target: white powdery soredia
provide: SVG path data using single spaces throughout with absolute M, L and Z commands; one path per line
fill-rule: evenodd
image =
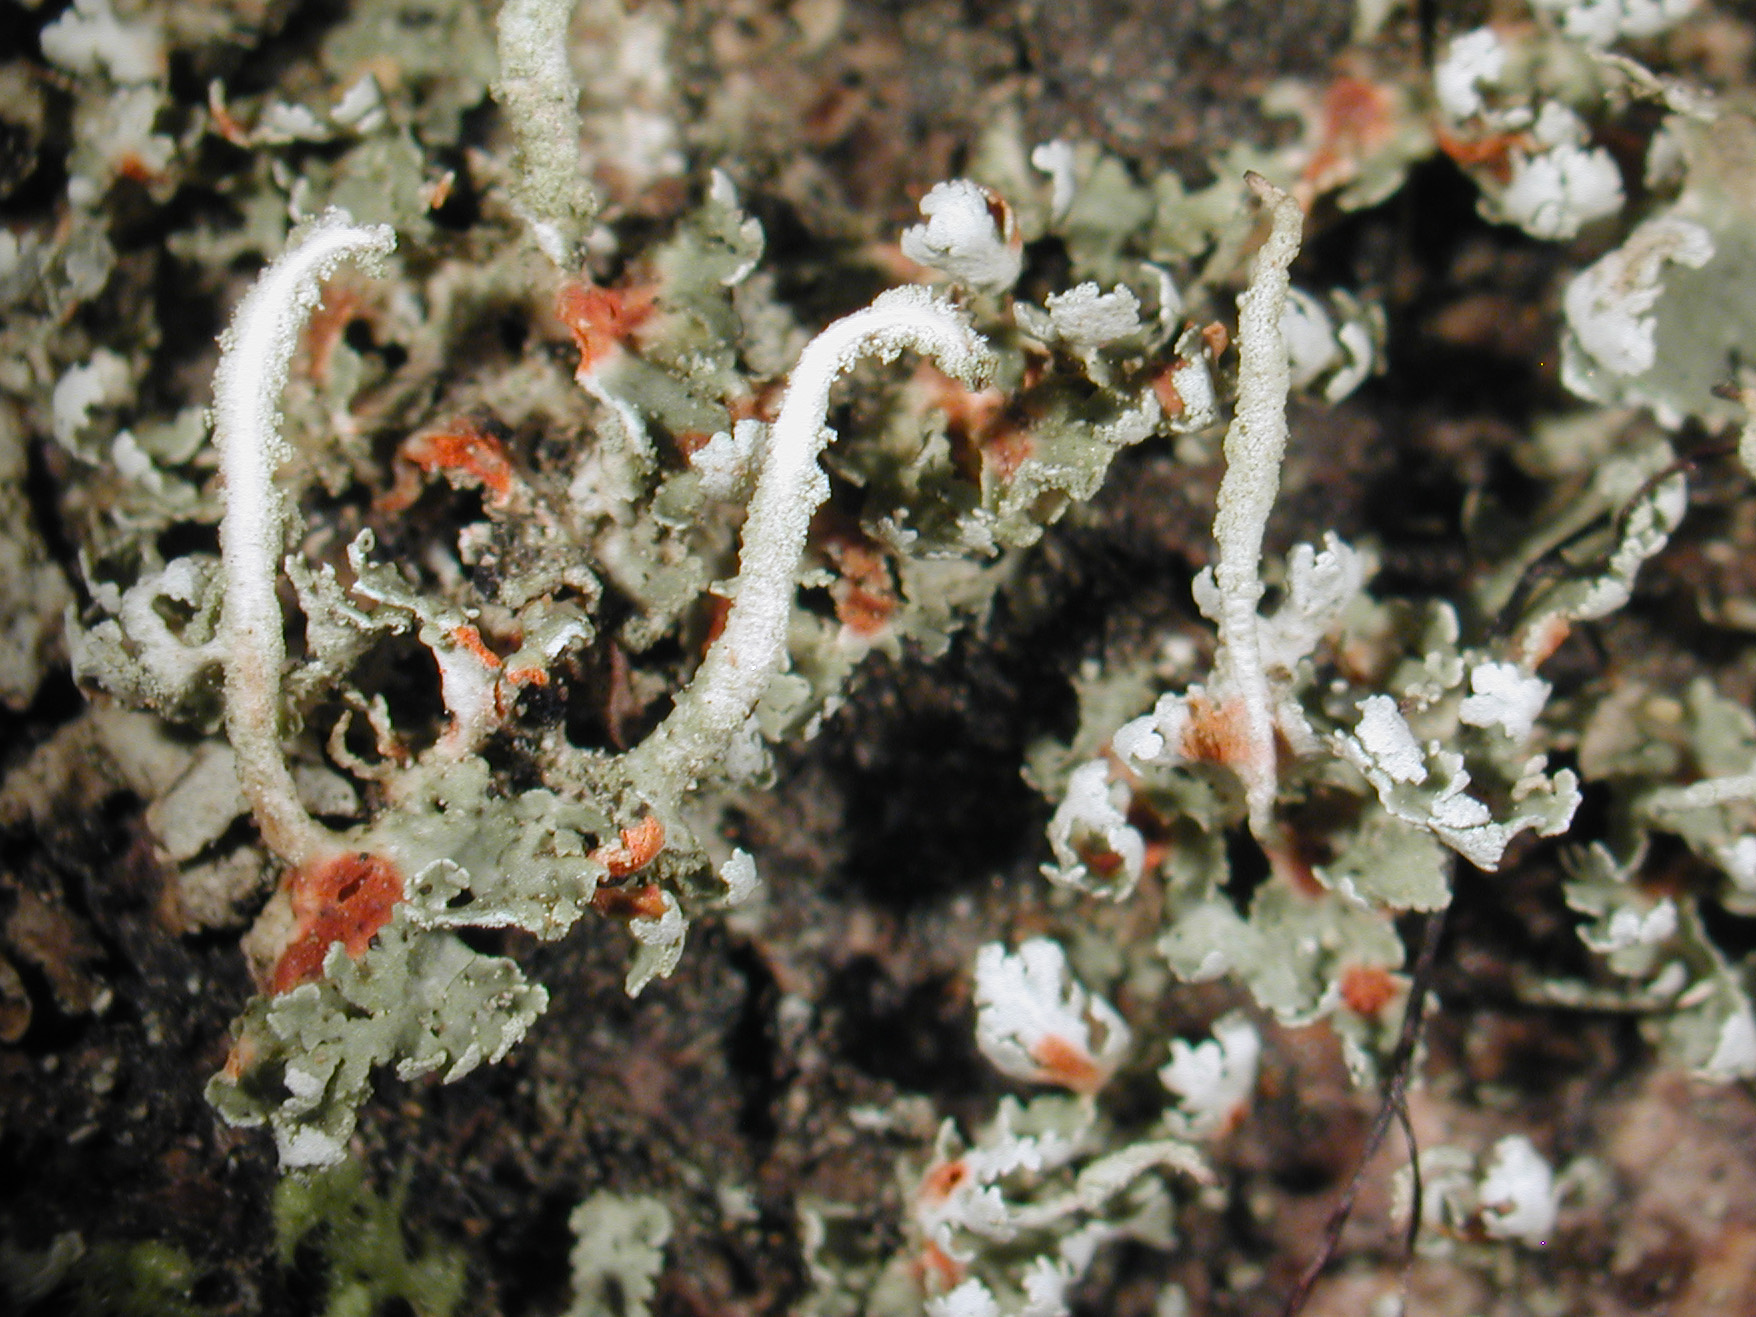
M 1434 71 L 1434 90 L 1442 110 L 1453 120 L 1462 121 L 1484 111 L 1485 104 L 1479 88 L 1483 84 L 1494 84 L 1504 70 L 1507 57 L 1505 45 L 1493 28 L 1481 27 L 1454 39 Z
M 1188 1133 L 1199 1137 L 1226 1131 L 1245 1110 L 1254 1091 L 1262 1041 L 1253 1025 L 1236 1011 L 1214 1023 L 1211 1039 L 1192 1045 L 1181 1039 L 1171 1040 L 1171 1061 L 1157 1072 L 1163 1085 L 1176 1096 Z
M 1546 1245 L 1555 1227 L 1558 1205 L 1552 1170 L 1527 1137 L 1521 1135 L 1502 1138 L 1495 1146 L 1478 1190 L 1484 1230 L 1495 1238 L 1516 1240 L 1531 1246 Z
M 1102 346 L 1136 332 L 1143 327 L 1138 314 L 1139 302 L 1131 290 L 1120 284 L 1106 293 L 1094 282 L 1088 281 L 1066 291 L 1050 295 L 1046 302 L 1050 327 L 1054 335 L 1075 348 L 1089 349 Z
M 70 451 L 77 452 L 80 435 L 90 426 L 92 410 L 125 403 L 132 395 L 132 379 L 127 360 L 109 349 L 98 348 L 87 363 L 69 368 L 56 383 L 51 400 L 52 431 L 57 441 Z
M 1574 237 L 1585 224 L 1620 211 L 1624 198 L 1620 174 L 1612 156 L 1601 147 L 1586 147 L 1586 126 L 1575 113 L 1559 102 L 1544 103 L 1532 132 L 1540 148 L 1535 153 L 1513 152 L 1511 182 L 1495 197 L 1483 196 L 1484 218 L 1515 224 L 1533 237 L 1555 240 Z
M 928 1299 L 927 1308 L 932 1317 L 1000 1317 L 999 1305 L 993 1295 L 982 1281 L 973 1277 L 965 1280 L 948 1294 Z
M 1396 782 L 1420 784 L 1426 781 L 1427 773 L 1422 750 L 1392 697 L 1380 694 L 1368 697 L 1359 704 L 1361 715 L 1356 731 L 1358 742 L 1369 755 L 1376 766 Z
M 1747 1003 L 1740 1003 L 1721 1023 L 1714 1051 L 1699 1072 L 1702 1077 L 1718 1082 L 1724 1082 L 1756 1076 L 1756 1019 Z
M 1056 219 L 1063 218 L 1071 208 L 1075 196 L 1076 184 L 1075 170 L 1076 158 L 1072 144 L 1064 140 L 1058 139 L 1037 145 L 1032 151 L 1030 158 L 1032 167 L 1049 176 L 1051 183 L 1050 215 Z
M 1484 802 L 1466 793 L 1471 780 L 1463 755 L 1430 742 L 1424 751 L 1392 697 L 1379 693 L 1359 702 L 1360 718 L 1354 733 L 1331 736 L 1331 746 L 1366 777 L 1391 815 L 1426 829 L 1469 861 L 1484 870 L 1497 867 L 1511 838 L 1527 829 L 1549 837 L 1566 828 L 1579 802 L 1576 777 L 1568 770 L 1559 770 L 1551 777 L 1544 776 L 1544 757 L 1532 757 L 1512 792 L 1512 807 L 1498 820 Z
M 1605 46 L 1624 38 L 1644 38 L 1654 36 L 1679 22 L 1697 7 L 1697 0 L 1536 0 L 1537 8 L 1561 14 L 1563 29 L 1569 37 L 1592 46 Z
M 1295 389 L 1305 389 L 1340 360 L 1334 321 L 1318 299 L 1301 289 L 1290 288 L 1280 324 L 1281 332 L 1287 347 L 1291 386 Z
M 1022 245 L 1009 209 L 995 193 L 968 179 L 958 179 L 936 184 L 919 203 L 927 222 L 905 230 L 900 239 L 904 255 L 976 290 L 1000 292 L 1010 288 L 1022 269 Z
M 1464 724 L 1483 728 L 1497 726 L 1515 741 L 1523 742 L 1529 738 L 1552 689 L 1548 683 L 1512 663 L 1488 661 L 1479 664 L 1470 671 L 1471 693 L 1460 702 L 1459 715 Z
M 1563 341 L 1562 381 L 1571 391 L 1590 400 L 1609 400 L 1616 391 L 1599 374 L 1628 378 L 1644 374 L 1656 361 L 1656 318 L 1651 312 L 1665 290 L 1660 278 L 1666 263 L 1701 269 L 1714 255 L 1714 244 L 1708 232 L 1697 224 L 1669 215 L 1640 224 L 1622 245 L 1573 278 L 1563 296 L 1567 331 Z
M 1129 1030 L 1109 1003 L 1091 993 L 1071 975 L 1062 946 L 1047 938 L 1037 938 L 1024 943 L 1015 954 L 1008 954 L 1001 943 L 982 946 L 976 964 L 977 1043 L 984 1054 L 1005 1075 L 1028 1082 L 1056 1084 L 1078 1093 L 1094 1093 L 1111 1077 L 1129 1045 Z
M 112 82 L 123 84 L 146 82 L 161 78 L 167 73 L 163 35 L 155 25 L 143 22 L 124 22 L 117 17 L 107 0 L 77 0 L 41 32 L 41 49 L 50 62 L 75 73 L 90 74 L 101 68 Z
M 1756 893 L 1756 835 L 1746 834 L 1715 848 L 1714 854 L 1716 859 L 1738 889 L 1742 892 Z
M 753 472 L 759 464 L 767 441 L 767 428 L 761 421 L 746 418 L 736 421 L 732 430 L 718 432 L 689 458 L 690 466 L 700 475 L 702 488 L 711 498 L 734 499 L 750 481 Z

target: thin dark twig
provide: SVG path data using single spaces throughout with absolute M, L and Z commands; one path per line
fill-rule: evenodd
M 1417 0 L 1416 13 L 1418 22 L 1421 54 L 1424 67 L 1430 71 L 1435 66 L 1438 25 L 1438 0 Z
M 1425 1004 L 1445 920 L 1445 909 L 1427 916 L 1397 1043 L 1391 1058 L 1385 1091 L 1355 1172 L 1345 1192 L 1330 1215 L 1319 1250 L 1300 1277 L 1282 1310 L 1282 1317 L 1295 1317 L 1301 1312 L 1316 1281 L 1332 1257 L 1365 1182 L 1367 1171 L 1394 1119 L 1399 1122 L 1407 1140 L 1413 1175 L 1412 1207 L 1407 1244 L 1412 1254 L 1422 1214 L 1422 1189 L 1416 1144 L 1406 1105 L 1407 1082 L 1424 1017 Z
M 1418 1155 L 1418 1147 L 1409 1114 L 1405 1094 L 1399 1096 L 1396 1114 L 1405 1139 L 1411 1174 L 1411 1206 L 1405 1241 L 1405 1251 L 1412 1257 L 1418 1237 L 1423 1205 L 1423 1184 Z

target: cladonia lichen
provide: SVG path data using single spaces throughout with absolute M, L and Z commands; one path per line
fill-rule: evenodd
M 53 673 L 66 662 L 93 706 L 33 750 L 0 790 L 0 822 L 46 834 L 113 795 L 141 804 L 128 864 L 163 871 L 155 918 L 209 952 L 238 934 L 255 991 L 207 1095 L 222 1117 L 271 1132 L 282 1168 L 306 1175 L 348 1161 L 374 1084 L 454 1081 L 513 1056 L 570 970 L 529 946 L 614 924 L 622 989 L 638 995 L 682 966 L 692 928 L 735 910 L 714 952 L 751 968 L 751 1032 L 836 1153 L 896 1165 L 900 1189 L 872 1201 L 774 1208 L 748 1218 L 772 1252 L 773 1220 L 805 1221 L 806 1314 L 1058 1317 L 1107 1280 L 1102 1249 L 1132 1242 L 1130 1284 L 1172 1247 L 1180 1216 L 1230 1211 L 1215 1167 L 1247 1168 L 1266 1098 L 1287 1106 L 1303 1080 L 1287 1057 L 1332 1036 L 1337 1066 L 1400 1097 L 1426 1064 L 1414 1033 L 1429 986 L 1410 963 L 1411 916 L 1439 915 L 1472 883 L 1484 926 L 1543 910 L 1541 957 L 1508 934 L 1504 988 L 1522 1009 L 1592 1010 L 1697 1081 L 1756 1077 L 1755 967 L 1738 922 L 1756 915 L 1756 723 L 1738 637 L 1754 630 L 1747 476 L 1756 468 L 1756 123 L 1737 94 L 1712 101 L 1688 84 L 1698 52 L 1742 29 L 1694 0 L 1532 0 L 1415 58 L 1414 18 L 1388 4 L 1360 4 L 1360 31 L 1407 25 L 1403 38 L 1356 45 L 1316 75 L 1286 76 L 1250 107 L 1292 129 L 1175 149 L 1200 154 L 1203 178 L 1066 133 L 1035 142 L 1011 74 L 984 88 L 979 132 L 879 141 L 893 76 L 856 6 L 710 7 L 510 0 L 317 7 L 298 77 L 265 86 L 216 36 L 280 40 L 235 5 L 197 21 L 162 6 L 78 0 L 39 22 L 41 61 L 0 68 L 7 130 L 66 161 L 19 176 L 0 159 L 0 699 L 32 728 L 60 715 Z M 1422 1161 L 1425 1245 L 1490 1276 L 1564 1236 L 1587 1173 L 1522 1133 L 1471 1131 Z M 857 1110 L 816 1110 L 814 1085 L 838 1069 L 849 964 L 908 953 L 973 1035 L 917 1081 L 860 1072 Z M 709 1212 L 677 1188 L 590 1192 L 571 1218 L 574 1312 L 642 1312 L 697 1301 L 660 1278 Z M 809 870 L 905 868 L 909 897 L 834 941 L 815 905 L 793 899 Z M 947 660 L 967 684 L 943 704 L 981 724 L 980 742 L 940 754 L 914 726 L 872 731 L 924 665 Z M 216 362 L 151 300 L 185 279 L 203 315 L 235 304 Z M 1042 800 L 932 800 L 954 824 L 915 817 L 924 795 L 994 782 L 1019 766 Z M 589 1141 L 597 1116 L 543 1072 L 543 1109 Z M 1453 200 L 1410 227 L 1385 203 L 1418 162 L 1419 202 Z M 903 177 L 919 207 L 905 220 L 871 180 Z M 1126 1302 L 1180 1312 L 1176 1286 Z M 0 959 L 12 1002 L 36 982 Z

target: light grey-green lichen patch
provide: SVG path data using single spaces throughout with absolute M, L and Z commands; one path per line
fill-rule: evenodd
M 672 1232 L 672 1215 L 659 1199 L 643 1196 L 624 1196 L 601 1190 L 581 1202 L 569 1216 L 569 1226 L 575 1241 L 568 1258 L 572 1276 L 572 1297 L 565 1317 L 646 1317 L 656 1292 L 656 1280 L 664 1265 L 664 1252 Z
M 330 1166 L 342 1161 L 375 1068 L 389 1065 L 405 1080 L 432 1073 L 453 1082 L 485 1062 L 497 1061 L 520 1040 L 548 1002 L 545 989 L 528 984 L 512 961 L 473 952 L 452 934 L 424 930 L 406 904 L 378 934 L 377 943 L 356 962 L 337 944 L 330 949 L 321 981 L 302 984 L 276 996 L 256 998 L 236 1024 L 235 1067 L 215 1076 L 206 1089 L 209 1100 L 229 1124 L 270 1126 L 284 1169 Z
M 1722 395 L 1735 363 L 1756 357 L 1756 202 L 1756 120 L 1730 110 L 1705 123 L 1677 115 L 1667 125 L 1686 162 L 1686 182 L 1675 204 L 1635 230 L 1624 245 L 1575 278 L 1566 295 L 1568 335 L 1564 343 L 1564 379 L 1577 394 L 1597 401 L 1634 403 L 1651 407 L 1662 423 L 1673 428 L 1689 416 L 1715 426 L 1742 419 L 1735 405 Z

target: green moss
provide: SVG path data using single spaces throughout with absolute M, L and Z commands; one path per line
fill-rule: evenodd
M 113 1242 L 96 1244 L 74 1268 L 78 1278 L 72 1308 L 77 1317 L 199 1317 L 213 1311 L 191 1299 L 193 1287 L 201 1271 L 180 1247 L 166 1242 L 149 1240 L 132 1243 Z
M 386 1197 L 375 1194 L 358 1162 L 349 1161 L 315 1173 L 289 1175 L 277 1185 L 273 1203 L 278 1251 L 282 1265 L 291 1267 L 300 1248 L 310 1246 L 322 1259 L 326 1273 L 324 1317 L 371 1317 L 393 1299 L 402 1299 L 418 1317 L 449 1317 L 461 1300 L 465 1270 L 461 1251 L 425 1245 L 412 1253 L 402 1222 L 408 1190 L 406 1174 Z

